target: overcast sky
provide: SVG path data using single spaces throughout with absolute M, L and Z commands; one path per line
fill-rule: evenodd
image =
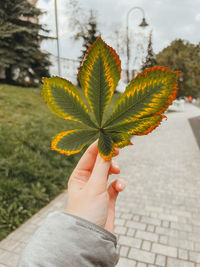
M 136 25 L 140 23 L 142 16 L 138 10 L 133 11 L 130 17 L 129 26 L 135 33 L 135 35 L 144 35 L 144 40 L 146 40 L 150 30 L 153 29 L 153 50 L 157 53 L 170 44 L 174 39 L 181 38 L 196 44 L 196 43 L 200 42 L 200 0 L 119 0 L 79 0 L 80 6 L 85 9 L 94 9 L 97 13 L 97 19 L 102 38 L 111 45 L 113 46 L 111 38 L 115 29 L 118 28 L 121 33 L 125 32 L 126 24 L 126 16 L 129 9 L 133 7 L 138 6 L 144 9 L 146 19 L 150 26 L 144 30 Z M 59 25 L 61 57 L 64 57 L 76 59 L 80 55 L 81 43 L 72 40 L 72 31 L 69 26 L 69 13 L 68 0 L 57 0 Z M 54 4 L 54 0 L 38 0 L 37 6 L 48 13 L 42 17 L 39 22 L 47 24 L 47 26 L 51 31 L 50 35 L 55 35 Z M 42 47 L 52 53 L 56 55 L 56 42 L 52 40 L 43 41 Z

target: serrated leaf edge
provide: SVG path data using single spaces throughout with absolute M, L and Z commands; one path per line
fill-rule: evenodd
M 75 87 L 71 82 L 66 79 L 57 76 L 53 76 L 49 78 L 43 78 L 43 86 L 42 95 L 44 99 L 50 110 L 54 110 L 53 112 L 58 116 L 63 118 L 63 119 L 76 121 L 79 122 L 83 123 L 83 122 L 76 118 L 68 115 L 59 108 L 59 106 L 57 106 L 53 98 L 50 88 L 50 82 L 49 80 L 54 78 L 58 78 L 68 82 L 71 86 Z M 89 111 L 87 107 L 84 103 L 81 97 L 78 93 L 78 92 L 76 93 L 71 89 L 66 86 L 61 87 L 74 97 L 84 108 L 87 114 L 89 114 Z

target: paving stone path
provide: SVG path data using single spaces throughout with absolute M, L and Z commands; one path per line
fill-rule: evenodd
M 183 112 L 168 113 L 168 120 L 148 136 L 135 137 L 133 141 L 134 146 L 123 149 L 120 153 L 118 160 L 121 170 L 120 177 L 125 179 L 127 184 L 126 190 L 119 195 L 116 211 L 115 232 L 118 237 L 118 241 L 120 254 L 120 259 L 117 267 L 188 267 L 200 267 L 200 152 L 187 118 L 200 115 L 200 109 L 188 104 Z M 5 239 L 0 242 L 0 267 L 5 266 L 16 267 L 20 253 L 35 231 L 40 225 L 48 213 L 54 210 L 63 210 L 66 202 L 66 193 L 63 193 L 35 215 L 28 221 Z

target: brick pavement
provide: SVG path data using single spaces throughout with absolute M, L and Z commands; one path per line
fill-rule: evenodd
M 159 267 L 163 266 L 170 267 L 200 267 L 200 200 L 199 196 L 200 186 L 200 152 L 187 119 L 196 116 L 200 115 L 200 109 L 190 105 L 186 105 L 185 112 L 168 113 L 168 121 L 163 123 L 157 130 L 147 136 L 137 137 L 133 139 L 134 146 L 125 148 L 121 151 L 118 160 L 121 170 L 121 177 L 125 179 L 127 184 L 126 190 L 119 196 L 116 209 L 115 232 L 118 238 L 120 257 L 117 267 Z M 19 256 L 22 250 L 34 232 L 39 226 L 48 213 L 54 210 L 64 210 L 66 194 L 64 192 L 19 228 L 0 243 L 0 267 L 5 266 L 10 266 L 15 267 Z
M 200 152 L 188 121 L 188 117 L 194 117 L 200 115 L 200 110 L 190 105 L 186 105 L 185 112 L 168 113 L 168 120 L 148 136 L 137 137 L 133 139 L 134 146 L 125 148 L 121 151 L 118 161 L 121 168 L 121 177 L 126 179 L 127 185 L 126 191 L 120 195 L 118 199 L 116 224 L 115 231 L 118 236 L 118 240 L 121 257 L 117 266 L 144 267 L 162 266 L 171 267 L 200 267 L 200 200 L 199 196 L 200 186 Z

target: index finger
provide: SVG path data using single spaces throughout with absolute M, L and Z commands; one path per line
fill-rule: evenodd
M 97 146 L 98 142 L 98 140 L 95 141 L 95 142 L 90 145 L 84 154 L 79 161 L 76 167 L 76 169 L 88 171 L 92 169 L 95 163 L 98 152 Z
M 95 141 L 95 142 L 90 145 L 84 154 L 79 161 L 75 169 L 77 169 L 83 171 L 91 171 L 93 168 L 96 161 L 97 156 L 98 152 L 98 140 Z M 116 147 L 115 150 L 115 156 L 119 154 L 119 151 Z

